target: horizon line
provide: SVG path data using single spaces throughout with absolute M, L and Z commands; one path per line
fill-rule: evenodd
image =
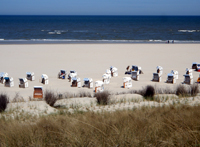
M 82 14 L 78 15 L 61 15 L 63 14 L 59 15 L 56 15 L 52 14 L 54 15 L 48 14 L 49 15 L 41 14 L 28 14 L 30 15 L 24 14 L 0 14 L 0 16 L 200 16 L 200 15 L 147 15 L 149 14 L 145 15 L 116 15 L 118 14 L 114 15 L 107 15 L 109 14 L 101 15 L 80 15 Z

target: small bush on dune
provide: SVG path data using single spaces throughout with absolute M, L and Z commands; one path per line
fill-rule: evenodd
M 109 91 L 105 91 L 101 92 L 95 93 L 94 97 L 96 97 L 97 101 L 98 104 L 107 105 L 109 103 L 110 97 L 109 99 L 110 93 Z
M 7 95 L 5 94 L 0 94 L 0 112 L 6 111 L 4 110 L 6 109 L 9 102 L 9 99 Z
M 143 95 L 145 98 L 153 98 L 155 94 L 155 88 L 153 86 L 149 85 L 147 85 L 144 90 Z
M 188 92 L 185 86 L 183 85 L 178 85 L 176 89 L 176 95 L 181 96 L 187 96 L 188 94 Z
M 149 85 L 148 85 L 141 90 L 132 90 L 128 92 L 132 94 L 133 94 L 133 93 L 142 95 L 143 97 L 152 99 L 154 97 L 155 93 L 155 88 L 153 86 Z
M 47 90 L 46 90 L 44 94 L 44 99 L 48 105 L 49 103 L 50 106 L 54 106 L 54 105 L 58 99 L 58 97 L 53 91 Z

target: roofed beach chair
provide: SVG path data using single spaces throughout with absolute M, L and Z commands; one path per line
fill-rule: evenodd
M 81 79 L 79 78 L 73 77 L 72 80 L 72 85 L 70 86 L 75 87 L 81 88 Z
M 103 92 L 104 90 L 104 83 L 101 81 L 96 81 L 95 84 L 95 93 L 99 92 Z
M 172 70 L 171 73 L 168 74 L 167 77 L 166 83 L 172 83 L 172 84 L 176 83 L 176 81 L 178 78 L 178 71 Z
M 7 87 L 13 87 L 14 86 L 14 82 L 13 77 L 4 77 L 5 81 L 4 86 Z
M 109 74 L 103 74 L 102 78 L 104 79 L 102 80 L 104 84 L 109 84 L 110 82 L 110 78 Z
M 58 74 L 58 78 L 61 79 L 65 79 L 67 71 L 66 73 L 66 70 L 61 69 L 59 73 Z
M 46 74 L 42 74 L 41 79 L 41 83 L 45 85 L 47 85 L 49 82 L 48 76 Z
M 43 87 L 41 86 L 34 86 L 33 98 L 43 98 Z
M 34 72 L 26 72 L 26 76 L 27 80 L 34 81 L 35 79 Z
M 113 77 L 117 77 L 118 75 L 118 69 L 115 67 L 111 66 L 110 69 L 112 78 Z
M 8 77 L 8 73 L 5 72 L 1 72 L 0 75 L 0 83 L 4 84 L 5 82 L 5 81 L 4 77 Z
M 93 88 L 93 79 L 91 78 L 84 78 L 84 82 L 83 87 Z
M 152 81 L 159 82 L 161 82 L 162 78 L 163 77 L 161 77 L 163 72 L 163 68 L 160 66 L 158 66 L 156 67 L 157 71 L 156 73 L 153 73 L 153 77 Z
M 123 80 L 123 88 L 131 88 L 132 86 L 132 81 L 130 77 L 124 77 Z
M 77 72 L 74 70 L 70 70 L 70 74 L 69 72 L 68 77 L 69 82 L 71 82 L 72 77 L 73 78 L 76 78 L 77 76 Z
M 189 84 L 189 85 L 193 84 L 193 78 L 192 69 L 186 68 L 186 74 L 182 76 L 184 76 L 184 79 L 183 84 Z
M 19 78 L 19 88 L 27 88 L 28 86 L 28 82 L 26 78 Z

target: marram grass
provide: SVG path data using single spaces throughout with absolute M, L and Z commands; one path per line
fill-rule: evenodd
M 0 120 L 0 146 L 73 146 L 148 146 L 200 146 L 200 106 L 172 106 L 167 107 L 149 108 L 144 107 L 140 109 L 128 110 L 112 112 L 97 113 L 89 112 L 79 112 L 72 114 L 66 113 L 64 112 L 41 117 L 34 121 L 28 119 L 22 122 L 16 119 L 12 119 L 6 120 L 2 118 Z

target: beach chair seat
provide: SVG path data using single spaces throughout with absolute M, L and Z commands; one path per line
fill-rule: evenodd
M 43 90 L 42 86 L 34 86 L 33 98 L 43 98 Z

